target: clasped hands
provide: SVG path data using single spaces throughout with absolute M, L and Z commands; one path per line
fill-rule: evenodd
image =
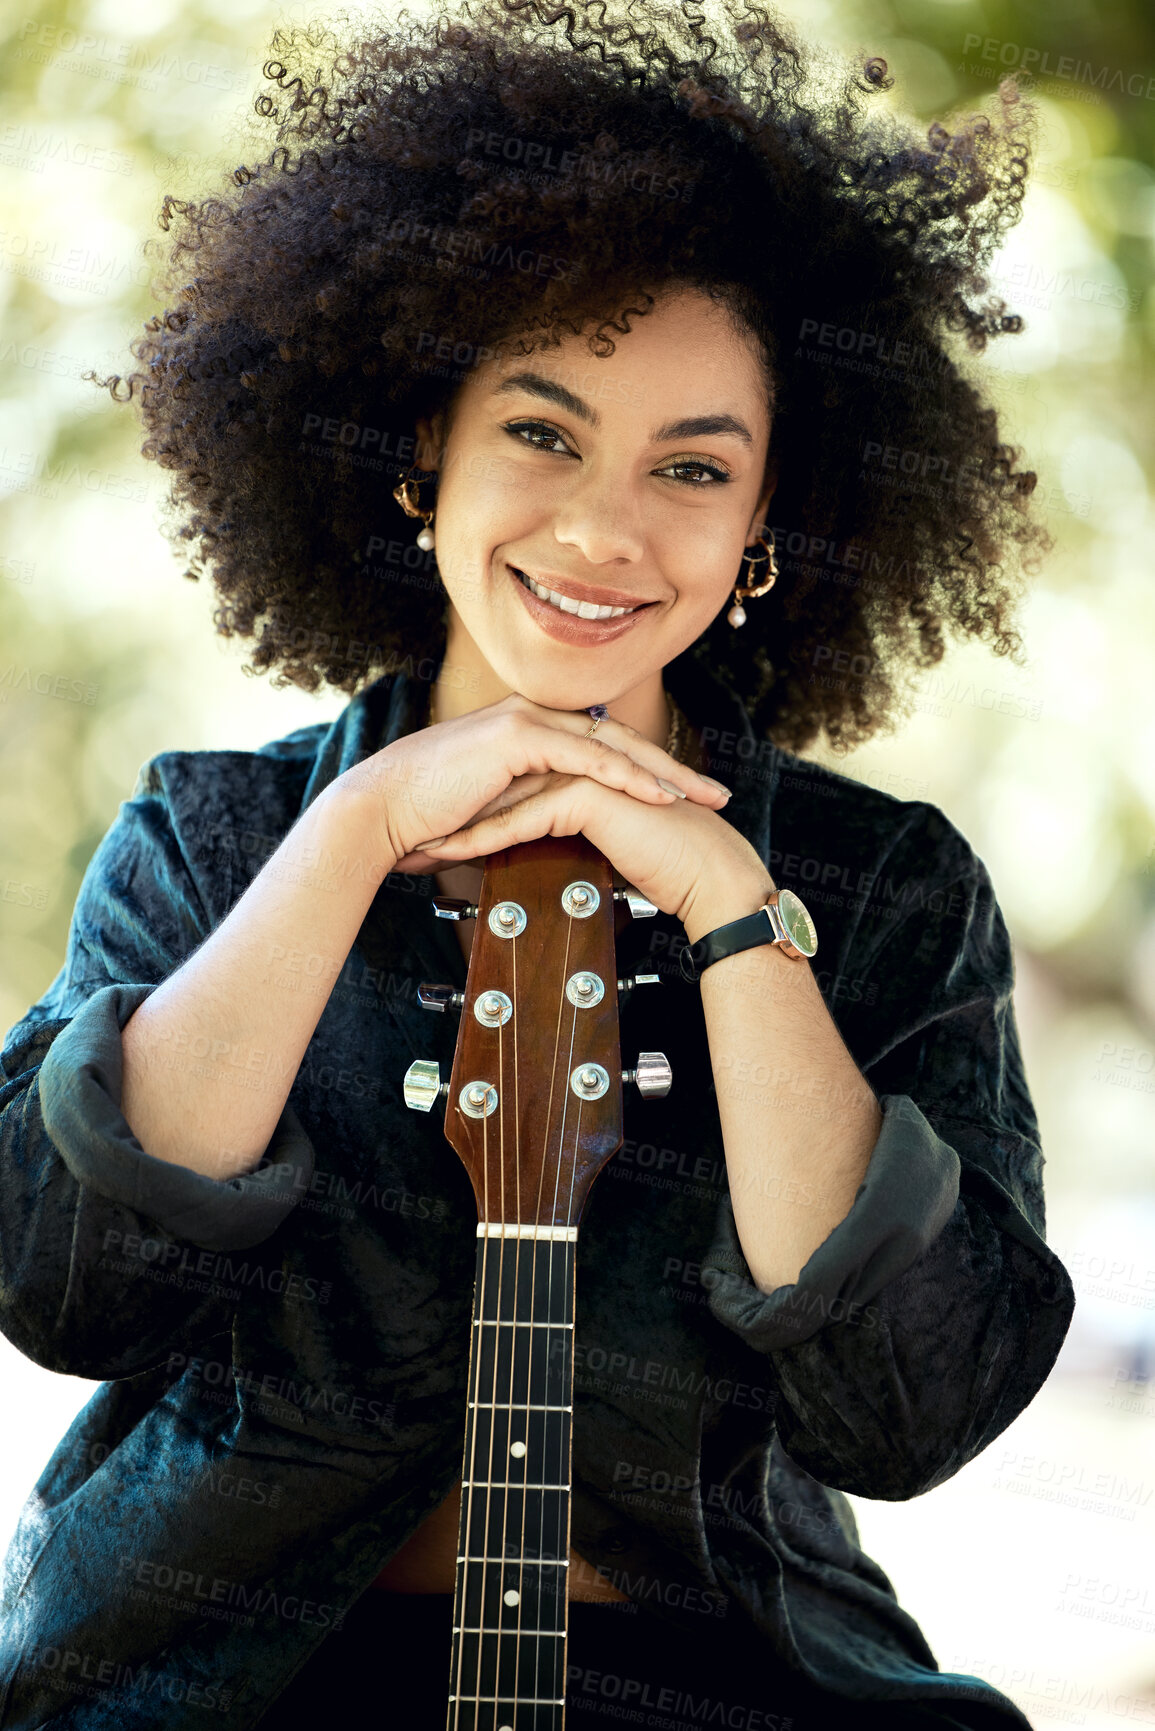
M 754 910 L 776 886 L 756 851 L 722 814 L 730 796 L 724 788 L 682 764 L 630 726 L 606 717 L 591 738 L 585 712 L 547 709 L 514 692 L 497 703 L 404 736 L 346 772 L 332 786 L 367 797 L 383 876 L 390 870 L 422 874 L 481 860 L 490 853 L 542 837 L 582 834 L 607 857 L 623 879 L 684 926 L 690 943 L 718 924 Z M 660 779 L 679 790 L 670 794 Z

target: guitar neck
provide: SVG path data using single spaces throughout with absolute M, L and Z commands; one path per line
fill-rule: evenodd
M 569 1550 L 576 1226 L 481 1224 L 479 1228 L 453 1626 L 448 1731 L 562 1731 L 564 1723 Z
M 470 1359 L 448 1720 L 449 1731 L 564 1731 L 573 1387 L 573 1328 L 577 1225 L 593 1180 L 623 1140 L 612 868 L 584 837 L 542 838 L 490 856 L 484 873 L 452 1073 L 447 1088 L 446 1135 L 469 1171 L 478 1208 L 478 1256 Z

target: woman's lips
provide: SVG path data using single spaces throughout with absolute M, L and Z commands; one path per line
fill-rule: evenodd
M 632 629 L 657 603 L 643 603 L 630 612 L 609 619 L 584 619 L 574 614 L 564 612 L 535 595 L 522 580 L 516 568 L 507 564 L 506 569 L 530 615 L 548 636 L 559 642 L 585 646 L 603 644 L 616 639 Z

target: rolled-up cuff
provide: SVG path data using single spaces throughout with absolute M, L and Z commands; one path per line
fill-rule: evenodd
M 960 1161 L 954 1150 L 938 1136 L 916 1104 L 906 1095 L 878 1097 L 884 1119 L 864 1177 L 849 1212 L 808 1259 L 795 1282 L 766 1295 L 755 1284 L 739 1240 L 729 1193 L 720 1200 L 715 1238 L 702 1264 L 712 1314 L 757 1350 L 770 1351 L 799 1344 L 830 1322 L 861 1322 L 866 1305 L 887 1285 L 906 1271 L 940 1234 L 959 1200 Z
M 123 1064 L 121 1029 L 156 985 L 111 984 L 96 991 L 55 1038 L 41 1065 L 37 1079 L 45 1130 L 76 1180 L 109 1199 L 135 1211 L 174 1238 L 205 1249 L 226 1251 L 251 1247 L 269 1237 L 307 1190 L 314 1163 L 314 1149 L 294 1110 L 286 1103 L 262 1160 L 254 1170 L 221 1181 L 146 1153 L 121 1112 Z

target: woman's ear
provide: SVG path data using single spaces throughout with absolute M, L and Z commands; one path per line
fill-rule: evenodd
M 417 468 L 427 471 L 437 471 L 441 468 L 444 458 L 445 419 L 443 411 L 439 409 L 432 417 L 421 415 L 416 422 L 416 443 L 414 462 Z
M 778 477 L 778 457 L 774 456 L 767 459 L 763 490 L 759 498 L 756 509 L 751 521 L 747 536 L 747 545 L 753 544 L 766 520 L 766 514 L 770 500 L 776 489 Z

